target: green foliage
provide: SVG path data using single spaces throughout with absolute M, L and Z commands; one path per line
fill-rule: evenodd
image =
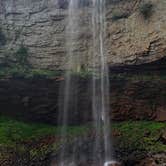
M 5 34 L 2 32 L 1 27 L 0 29 L 0 46 L 4 46 L 6 43 L 7 42 Z
M 147 3 L 142 3 L 144 4 L 140 5 L 139 9 L 141 14 L 142 14 L 145 19 L 148 19 L 152 14 L 153 4 L 150 2 L 145 2 Z
M 28 52 L 28 48 L 27 48 L 23 45 L 22 44 L 14 54 L 16 62 L 13 62 L 11 56 L 13 54 L 11 50 L 6 52 L 4 52 L 4 56 L 5 55 L 3 59 L 3 66 L 0 66 L 0 78 L 5 77 L 14 77 L 31 78 L 50 78 L 58 76 L 61 76 L 62 71 L 56 71 L 44 69 L 34 69 L 30 68 L 30 66 L 28 62 L 28 58 L 29 54 Z
M 49 78 L 60 77 L 62 74 L 62 72 L 60 71 L 47 70 L 41 69 L 28 69 L 28 67 L 25 67 L 21 65 L 17 65 L 10 67 L 0 68 L 0 78 L 9 77 L 15 77 L 13 78 L 18 77 L 16 78 L 20 77 L 29 79 L 32 78 Z
M 52 135 L 52 136 L 57 135 L 57 136 L 61 134 L 61 127 L 54 126 L 45 124 L 43 124 L 27 123 L 9 118 L 1 116 L 0 119 L 0 144 L 12 146 L 14 144 L 15 146 L 15 142 L 19 142 L 27 140 L 34 139 L 35 140 L 45 136 Z M 67 129 L 67 134 L 71 136 L 76 136 L 81 134 L 88 130 L 87 126 L 71 126 L 73 127 L 68 126 Z
M 15 55 L 18 65 L 24 66 L 24 67 L 28 65 L 28 59 L 27 59 L 29 54 L 28 53 L 28 49 L 23 45 L 21 45 L 16 52 Z
M 166 128 L 166 124 L 162 123 L 146 121 L 130 121 L 126 122 L 112 123 L 112 128 L 120 133 L 116 138 L 116 149 L 119 149 L 127 155 L 136 151 L 141 154 L 146 151 L 154 153 L 159 152 L 165 152 L 166 148 L 166 145 L 159 141 L 160 134 L 162 130 Z M 4 117 L 0 116 L 0 146 L 15 148 L 17 146 L 18 153 L 27 151 L 27 146 L 20 142 L 37 141 L 46 136 L 55 136 L 58 138 L 62 133 L 62 128 L 59 126 L 55 126 L 44 124 L 27 123 L 9 118 Z M 32 157 L 39 157 L 45 155 L 53 150 L 58 149 L 61 144 L 59 139 L 52 144 L 48 144 L 35 148 L 28 149 L 28 151 Z M 66 130 L 69 144 L 73 138 L 78 137 L 83 135 L 87 135 L 94 129 L 90 126 L 83 126 L 67 126 Z
M 0 78 L 8 77 L 12 77 L 16 78 L 25 77 L 26 73 L 27 73 L 27 69 L 19 65 L 16 65 L 12 67 L 1 68 L 0 73 Z
M 112 16 L 112 20 L 115 21 L 121 19 L 126 18 L 130 15 L 128 13 L 119 11 L 114 11 L 116 12 L 113 12 Z
M 143 121 L 138 121 L 134 122 L 130 121 L 132 122 L 124 122 L 113 124 L 113 128 L 122 134 L 117 138 L 118 146 L 118 148 L 124 149 L 124 151 L 127 150 L 128 152 L 129 153 L 133 151 L 140 151 L 157 152 L 161 152 L 165 151 L 166 147 L 166 145 L 162 144 L 163 143 L 158 141 L 161 131 L 166 128 L 166 124 L 164 123 L 153 122 Z
M 61 72 L 60 71 L 56 71 L 43 69 L 33 69 L 29 70 L 29 71 L 26 76 L 28 78 L 52 78 L 57 76 L 61 76 Z
M 73 76 L 84 78 L 87 78 L 92 75 L 92 71 L 86 70 L 81 70 L 77 72 L 70 71 L 72 72 L 69 73 Z

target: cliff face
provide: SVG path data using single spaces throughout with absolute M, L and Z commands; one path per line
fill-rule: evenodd
M 0 63 L 5 55 L 10 55 L 11 60 L 13 58 L 11 53 L 16 51 L 21 44 L 25 45 L 28 49 L 29 54 L 28 59 L 33 66 L 39 68 L 64 69 L 67 63 L 67 50 L 65 46 L 65 31 L 67 23 L 67 1 L 49 0 L 0 0 L 0 25 L 1 31 L 5 36 L 5 44 L 1 42 L 0 51 Z M 111 0 L 113 1 L 107 1 L 107 33 L 106 42 L 108 62 L 111 66 L 112 65 L 141 64 L 151 62 L 159 59 L 165 56 L 166 51 L 166 47 L 165 43 L 166 39 L 166 29 L 165 31 L 166 23 L 165 19 L 166 11 L 166 4 L 165 0 L 151 0 L 153 7 L 151 16 L 147 19 L 144 19 L 140 12 L 139 7 L 142 3 L 147 2 L 147 0 L 144 1 L 140 0 L 121 0 L 117 1 Z M 75 53 L 80 55 L 81 59 L 81 64 L 90 65 L 92 52 L 92 44 L 91 37 L 92 39 L 91 18 L 91 7 L 84 4 L 76 11 L 80 20 L 78 24 L 79 32 L 76 41 L 74 41 L 77 46 Z M 118 15 L 119 19 L 112 19 Z
M 110 12 L 115 10 L 121 10 L 122 13 L 128 13 L 128 17 L 124 19 L 120 19 L 113 22 L 109 22 L 108 30 L 109 38 L 109 63 L 114 64 L 139 64 L 148 63 L 157 60 L 166 55 L 166 47 L 165 43 L 166 39 L 166 30 L 165 32 L 166 22 L 164 16 L 166 13 L 166 2 L 163 0 L 158 1 L 156 0 L 146 1 L 136 0 L 131 1 L 124 1 L 118 4 L 112 6 L 113 9 L 109 8 Z M 140 6 L 146 2 L 150 2 L 154 5 L 151 12 L 151 16 L 147 19 L 143 18 L 142 14 L 140 12 Z
M 61 121 L 62 116 L 61 105 L 63 102 L 63 93 L 59 93 L 62 86 L 64 82 L 54 79 L 34 79 L 30 80 L 24 79 L 5 79 L 0 81 L 0 114 L 13 117 L 24 120 L 38 122 L 56 124 Z M 115 121 L 138 120 L 154 120 L 164 122 L 166 121 L 166 110 L 165 112 L 166 104 L 166 80 L 145 80 L 129 81 L 118 79 L 120 80 L 111 80 L 110 95 L 110 119 Z M 92 121 L 92 99 L 88 96 L 90 96 L 92 92 L 89 86 L 89 82 L 90 80 L 82 78 L 77 79 L 77 87 L 75 86 L 72 90 L 75 95 L 71 98 L 77 97 L 77 104 L 71 102 L 68 109 L 68 123 L 73 124 L 85 124 Z

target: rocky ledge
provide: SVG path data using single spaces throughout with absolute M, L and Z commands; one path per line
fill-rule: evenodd
M 64 103 L 62 102 L 63 94 L 64 79 L 61 75 L 61 77 L 57 77 L 48 79 L 42 78 L 31 79 L 19 78 L 12 78 L 0 79 L 0 113 L 3 115 L 9 115 L 26 120 L 35 121 L 39 121 L 49 123 L 58 124 L 58 118 L 61 112 L 59 106 Z M 130 75 L 124 78 L 121 74 L 114 78 L 110 78 L 110 101 L 111 107 L 110 114 L 110 118 L 115 121 L 134 120 L 147 120 L 166 121 L 166 80 L 161 77 L 145 75 L 144 76 L 136 75 Z M 77 86 L 74 86 L 73 93 L 74 91 L 78 99 L 77 105 L 70 105 L 69 112 L 69 117 L 68 121 L 74 124 L 83 123 L 91 121 L 92 117 L 91 112 L 92 99 L 90 97 L 91 91 L 89 86 L 91 82 L 89 78 L 83 78 L 79 76 L 73 77 L 77 82 Z

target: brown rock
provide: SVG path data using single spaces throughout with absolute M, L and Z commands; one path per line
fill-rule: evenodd
M 166 130 L 164 130 L 161 135 L 159 139 L 162 143 L 166 144 Z
M 157 165 L 153 158 L 145 158 L 144 160 L 140 162 L 141 163 L 136 166 L 157 166 Z
M 154 120 L 161 122 L 162 122 L 166 121 L 166 108 L 162 108 L 164 107 L 161 108 L 160 107 L 156 113 L 156 119 Z
M 122 165 L 118 162 L 114 161 L 111 161 L 107 162 L 103 165 L 106 166 L 120 166 Z

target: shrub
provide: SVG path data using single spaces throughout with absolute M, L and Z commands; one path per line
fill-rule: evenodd
M 16 59 L 18 64 L 22 66 L 24 66 L 28 65 L 28 59 L 27 61 L 28 55 L 28 49 L 23 45 L 21 45 L 20 48 L 19 47 L 15 54 Z
M 6 43 L 6 37 L 4 33 L 3 33 L 1 29 L 0 30 L 0 46 L 4 46 Z
M 117 12 L 113 12 L 112 19 L 114 21 L 121 19 L 126 18 L 130 15 L 129 14 L 124 12 L 116 11 Z
M 140 5 L 139 9 L 141 14 L 142 14 L 145 19 L 147 19 L 151 16 L 153 7 L 153 4 L 150 2 L 146 2 L 148 3 L 142 3 L 144 4 Z
M 15 32 L 15 41 L 20 37 L 21 33 L 21 29 L 17 29 Z
M 4 66 L 4 67 L 9 66 L 11 61 L 10 56 L 10 52 L 9 54 L 8 50 L 6 50 L 2 52 L 3 54 L 3 56 L 1 60 L 1 67 Z

